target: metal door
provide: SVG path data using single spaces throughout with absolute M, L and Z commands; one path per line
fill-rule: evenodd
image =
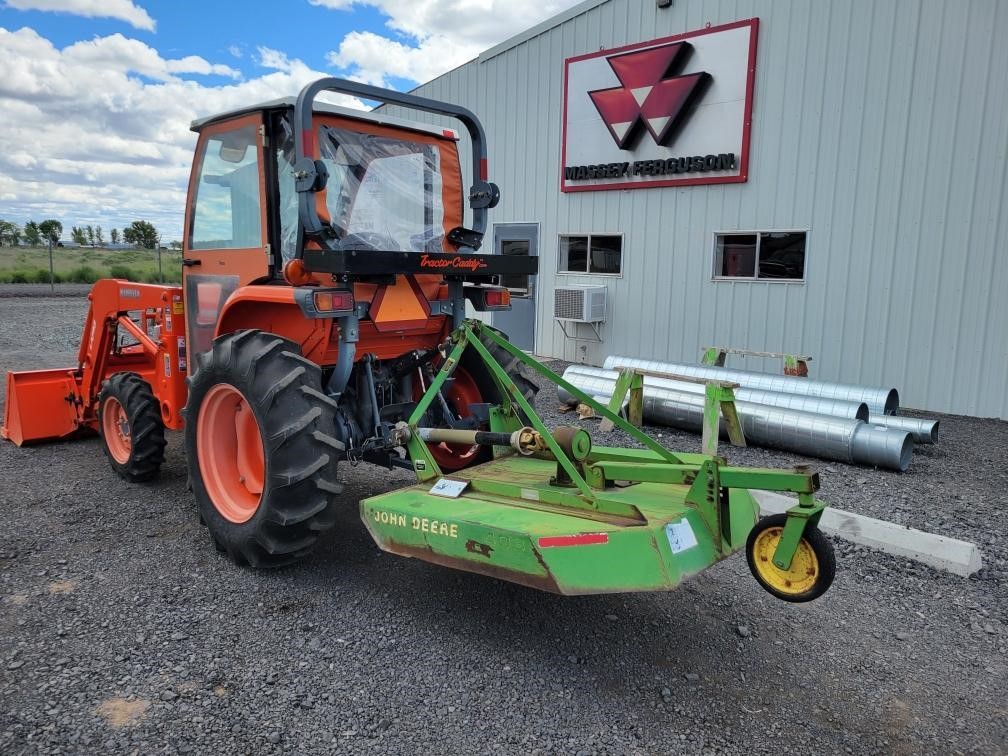
M 511 310 L 492 313 L 492 325 L 507 334 L 511 343 L 522 350 L 533 352 L 535 347 L 535 324 L 536 320 L 535 281 L 534 276 L 506 276 L 500 283 L 511 291 Z M 537 223 L 510 223 L 508 224 L 494 224 L 494 253 L 501 255 L 517 255 L 538 256 L 538 234 L 539 228 Z

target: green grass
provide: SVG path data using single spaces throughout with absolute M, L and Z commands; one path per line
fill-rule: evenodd
M 92 283 L 100 278 L 123 278 L 138 282 L 159 283 L 156 252 L 149 250 L 112 250 L 81 248 L 53 248 L 53 264 L 56 282 Z M 49 257 L 47 248 L 22 248 L 0 247 L 0 283 L 49 283 Z M 162 250 L 162 266 L 165 282 L 178 283 L 181 279 L 181 252 Z

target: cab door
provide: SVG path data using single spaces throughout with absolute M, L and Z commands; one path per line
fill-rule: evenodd
M 205 126 L 199 137 L 190 180 L 183 244 L 183 276 L 190 372 L 195 370 L 197 355 L 210 349 L 224 302 L 237 288 L 270 276 L 272 261 L 268 243 L 262 114 L 256 113 Z

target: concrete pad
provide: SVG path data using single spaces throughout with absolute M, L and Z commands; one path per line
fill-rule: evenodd
M 881 550 L 887 553 L 912 559 L 961 576 L 968 576 L 982 568 L 982 553 L 975 544 L 957 539 L 929 533 L 869 517 L 828 507 L 824 512 L 819 524 L 822 531 L 849 541 Z M 754 490 L 750 491 L 758 502 L 763 515 L 782 513 L 796 504 L 798 499 L 774 492 Z

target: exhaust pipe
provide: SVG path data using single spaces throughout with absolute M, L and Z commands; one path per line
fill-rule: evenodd
M 735 405 L 746 439 L 756 444 L 820 458 L 902 471 L 907 469 L 911 461 L 913 442 L 908 432 L 868 424 L 860 420 L 819 415 L 736 400 Z M 648 421 L 695 432 L 702 432 L 705 397 L 698 394 L 644 386 L 643 414 Z M 576 374 L 569 368 L 564 375 L 564 379 L 589 395 L 611 397 L 615 381 Z M 577 399 L 559 386 L 558 395 L 561 402 L 574 403 Z M 726 429 L 722 420 L 720 429 L 723 435 Z
M 899 398 L 897 390 L 827 382 L 787 376 L 782 376 L 724 368 L 645 360 L 636 358 L 611 355 L 604 361 L 604 367 L 609 370 L 624 368 L 635 368 L 657 372 L 674 373 L 697 378 L 733 381 L 746 388 L 854 402 L 867 404 L 870 412 L 879 415 L 894 415 L 899 408 Z
M 865 403 L 793 394 L 783 394 L 778 392 L 741 387 L 733 391 L 736 399 L 744 402 L 784 408 L 802 412 L 869 421 L 869 409 Z M 703 395 L 706 388 L 701 384 L 643 375 L 644 386 Z M 619 372 L 581 365 L 573 365 L 565 371 L 564 376 L 570 381 L 569 374 L 609 380 L 615 385 Z

